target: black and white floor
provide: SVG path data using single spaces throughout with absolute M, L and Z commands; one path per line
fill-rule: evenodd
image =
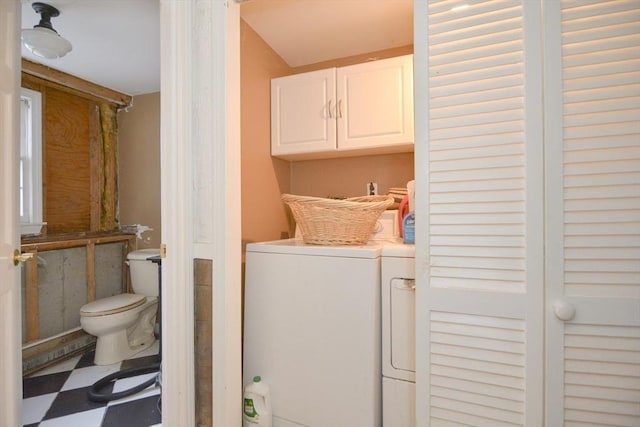
M 88 399 L 87 392 L 96 381 L 114 372 L 129 368 L 147 366 L 158 361 L 158 341 L 149 348 L 129 359 L 113 365 L 98 366 L 93 363 L 93 351 L 64 361 L 23 379 L 23 426 L 28 427 L 138 427 L 161 426 L 160 389 L 156 384 L 138 393 L 121 399 L 103 403 L 95 403 Z M 126 390 L 158 374 L 152 373 L 129 378 L 119 379 L 102 391 L 109 392 L 109 387 L 115 392 Z

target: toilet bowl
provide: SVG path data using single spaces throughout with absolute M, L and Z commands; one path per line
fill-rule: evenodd
M 94 361 L 95 365 L 105 365 L 117 363 L 132 356 L 153 344 L 155 340 L 154 334 L 158 302 L 159 282 L 157 265 L 147 259 L 159 255 L 159 250 L 152 250 L 146 249 L 129 253 L 127 259 L 130 269 L 132 287 L 135 293 L 125 293 L 97 300 L 84 305 L 80 311 L 80 325 L 88 333 L 97 337 Z
M 81 327 L 88 333 L 97 337 L 94 361 L 95 365 L 104 365 L 117 363 L 128 358 L 150 346 L 155 341 L 154 328 L 158 302 L 157 298 L 134 294 L 120 294 L 87 304 L 81 308 Z

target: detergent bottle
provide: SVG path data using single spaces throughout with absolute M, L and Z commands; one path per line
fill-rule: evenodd
M 243 427 L 272 427 L 272 412 L 268 385 L 263 382 L 260 376 L 254 376 L 252 382 L 246 386 L 243 398 Z
M 406 244 L 415 244 L 415 213 L 410 211 L 404 218 L 402 223 L 403 235 L 403 242 Z
M 401 221 L 400 231 L 400 237 L 402 237 L 405 244 L 415 244 L 415 181 L 412 180 L 407 183 L 407 194 L 400 205 L 399 212 L 399 221 Z

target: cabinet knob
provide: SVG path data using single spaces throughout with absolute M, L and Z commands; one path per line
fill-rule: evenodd
M 554 312 L 557 318 L 563 321 L 568 321 L 572 319 L 575 315 L 576 310 L 574 306 L 565 300 L 557 300 L 552 305 Z

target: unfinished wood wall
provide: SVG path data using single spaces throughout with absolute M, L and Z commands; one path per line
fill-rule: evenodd
M 95 102 L 51 88 L 45 88 L 43 92 L 45 110 L 43 136 L 44 143 L 43 148 L 44 167 L 43 182 L 44 208 L 42 213 L 47 224 L 48 233 L 75 232 L 92 230 L 91 217 L 91 191 L 92 165 L 90 156 L 91 146 L 99 141 L 97 122 L 97 106 Z
M 43 221 L 47 223 L 46 232 L 49 235 L 117 230 L 119 225 L 117 215 L 117 109 L 130 104 L 130 97 L 31 62 L 23 60 L 22 86 L 42 93 L 43 117 Z

